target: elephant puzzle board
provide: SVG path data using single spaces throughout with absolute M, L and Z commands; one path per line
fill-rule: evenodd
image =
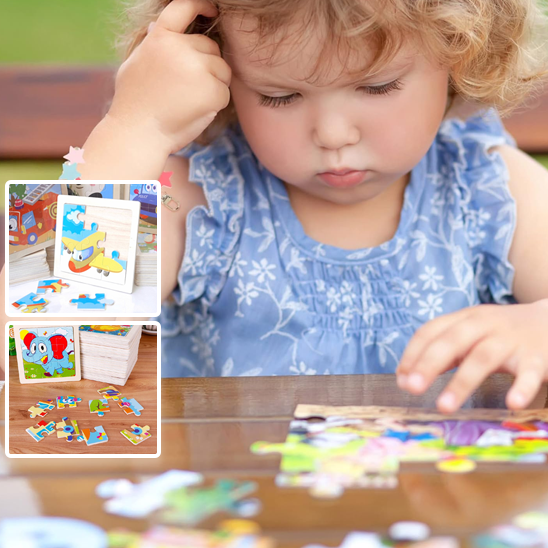
M 51 382 L 76 381 L 81 380 L 79 340 L 77 326 L 59 326 L 30 324 L 26 326 L 14 326 L 14 333 L 20 382 L 24 384 Z
M 140 203 L 121 200 L 110 200 L 72 196 L 60 196 L 58 203 L 60 215 L 56 236 L 55 259 L 54 271 L 57 276 L 105 288 L 114 289 L 128 293 L 133 292 L 133 287 L 140 207 Z

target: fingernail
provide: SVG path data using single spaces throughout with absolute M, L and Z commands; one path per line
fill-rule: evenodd
M 524 407 L 525 403 L 525 399 L 523 395 L 519 392 L 516 392 L 512 394 L 510 398 L 512 402 L 515 407 Z
M 456 398 L 454 394 L 449 392 L 442 395 L 438 400 L 438 406 L 448 411 L 453 411 L 456 406 Z
M 147 30 L 147 34 L 151 32 L 154 27 L 156 23 L 154 22 L 150 22 L 152 23 L 149 23 Z
M 408 377 L 407 382 L 407 386 L 412 389 L 419 390 L 423 390 L 425 383 L 424 379 L 422 375 L 418 373 L 413 373 Z

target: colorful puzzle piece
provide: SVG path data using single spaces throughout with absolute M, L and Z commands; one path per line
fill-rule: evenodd
M 80 294 L 78 299 L 71 299 L 70 303 L 78 305 L 78 309 L 99 309 L 103 310 L 107 307 L 105 306 L 114 304 L 114 301 L 110 299 L 106 299 L 104 293 L 99 293 L 101 294 L 96 294 L 93 298 L 86 294 Z
M 82 429 L 83 435 L 85 439 L 87 446 L 90 446 L 98 444 L 108 442 L 108 437 L 103 427 L 101 426 L 97 426 L 94 428 L 95 432 L 91 432 L 90 428 Z
M 141 416 L 141 412 L 144 408 L 134 398 L 128 399 L 124 397 L 120 400 L 118 400 L 118 405 L 127 415 L 134 414 L 137 416 Z
M 69 417 L 63 417 L 63 421 L 56 423 L 57 433 L 57 438 L 66 438 L 66 441 L 69 442 L 73 441 L 74 437 L 80 442 L 84 440 L 84 436 L 80 432 L 78 426 L 77 421 L 71 419 L 72 426 L 65 424 Z
M 134 445 L 138 445 L 146 439 L 151 437 L 151 434 L 149 433 L 150 427 L 147 425 L 141 427 L 137 424 L 131 425 L 132 431 L 129 431 L 125 429 L 120 432 L 124 437 Z
M 52 434 L 55 430 L 55 422 L 53 421 L 47 423 L 44 421 L 40 421 L 36 426 L 26 429 L 26 431 L 34 440 L 38 442 L 45 438 L 43 436 Z
M 121 392 L 120 392 L 112 386 L 108 386 L 97 390 L 98 393 L 104 398 L 108 400 L 108 399 L 112 398 L 114 401 L 118 401 L 121 395 Z
M 61 279 L 48 279 L 46 280 L 40 280 L 38 283 L 37 293 L 42 294 L 46 293 L 48 289 L 51 289 L 53 293 L 60 293 L 63 287 L 69 287 L 69 284 L 64 283 Z
M 103 482 L 97 486 L 96 492 L 99 497 L 107 499 L 104 506 L 105 511 L 116 515 L 138 519 L 143 518 L 162 507 L 164 503 L 164 497 L 167 492 L 179 488 L 198 484 L 203 481 L 203 476 L 196 472 L 177 470 L 171 470 L 147 480 L 139 484 L 133 484 L 125 479 L 113 479 Z
M 63 409 L 66 407 L 72 408 L 76 408 L 78 403 L 79 403 L 83 400 L 73 395 L 69 395 L 65 397 L 61 396 L 57 397 L 57 409 Z
M 190 489 L 184 487 L 169 491 L 164 497 L 165 505 L 165 510 L 162 514 L 162 520 L 168 523 L 175 523 L 189 525 L 193 525 L 219 512 L 228 512 L 237 515 L 244 514 L 248 517 L 259 510 L 259 501 L 252 499 L 243 499 L 255 491 L 257 487 L 255 482 L 230 480 L 218 480 L 213 486 L 205 487 L 198 487 Z
M 30 293 L 18 300 L 12 303 L 12 306 L 25 313 L 33 313 L 46 312 L 46 306 L 50 302 L 40 297 L 34 293 Z
M 90 413 L 97 413 L 99 417 L 103 417 L 106 412 L 110 412 L 109 404 L 107 399 L 95 399 L 93 400 L 89 400 L 89 405 Z
M 33 418 L 40 417 L 46 417 L 47 413 L 55 408 L 55 400 L 40 400 L 36 404 L 27 410 L 30 412 L 30 418 L 35 419 Z

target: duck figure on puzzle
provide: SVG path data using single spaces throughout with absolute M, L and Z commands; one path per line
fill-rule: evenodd
M 49 337 L 45 336 L 38 336 L 34 333 L 26 330 L 21 332 L 21 337 L 26 348 L 23 349 L 23 357 L 25 361 L 42 365 L 45 371 L 45 376 L 52 377 L 55 372 L 62 374 L 64 369 L 72 369 L 75 365 L 69 361 L 69 353 L 66 349 L 68 344 L 66 339 L 63 335 L 55 334 Z

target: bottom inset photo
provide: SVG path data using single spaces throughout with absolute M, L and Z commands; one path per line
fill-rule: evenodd
M 139 322 L 128 324 L 86 324 L 63 321 L 59 322 L 11 322 L 6 327 L 6 335 L 9 339 L 9 365 L 6 374 L 6 455 L 13 458 L 22 457 L 158 457 L 160 453 L 160 395 L 159 368 L 160 324 Z

